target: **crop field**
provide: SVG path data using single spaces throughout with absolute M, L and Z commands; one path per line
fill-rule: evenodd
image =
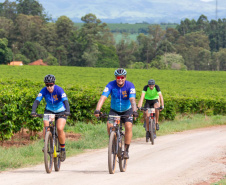
M 104 88 L 108 82 L 114 80 L 114 69 L 108 68 L 95 68 L 52 66 L 12 66 L 0 65 L 0 142 L 10 138 L 15 133 L 19 132 L 21 128 L 25 128 L 34 133 L 42 130 L 42 123 L 41 119 L 30 117 L 32 105 L 39 92 L 44 86 L 43 80 L 45 75 L 52 74 L 56 76 L 56 84 L 64 88 L 69 100 L 71 114 L 68 120 L 70 125 L 74 125 L 79 121 L 96 123 L 99 121 L 94 117 L 93 113 Z M 174 120 L 177 113 L 189 114 L 222 115 L 226 115 L 226 87 L 225 83 L 226 77 L 226 72 L 194 71 L 183 71 L 144 69 L 127 69 L 127 80 L 134 83 L 137 93 L 137 101 L 138 103 L 143 87 L 147 84 L 148 80 L 153 78 L 160 87 L 164 98 L 164 109 L 160 115 L 160 120 Z M 101 112 L 108 112 L 110 108 L 110 98 L 108 98 L 102 108 Z M 45 106 L 44 99 L 40 104 L 37 110 L 38 113 L 43 113 Z M 134 123 L 142 123 L 142 115 Z
M 139 94 L 147 83 L 148 80 L 153 78 L 160 87 L 163 94 L 163 96 L 176 97 L 182 97 L 218 99 L 223 99 L 225 102 L 226 96 L 226 72 L 220 71 L 176 71 L 172 70 L 142 69 L 127 69 L 128 74 L 127 76 L 127 80 L 133 82 L 135 86 L 138 93 Z M 45 75 L 48 74 L 52 74 L 56 76 L 56 83 L 64 87 L 78 86 L 87 87 L 92 89 L 97 87 L 103 89 L 108 82 L 114 79 L 114 69 L 108 68 L 95 68 L 81 67 L 37 66 L 12 66 L 0 65 L 0 82 L 8 81 L 27 80 L 38 83 L 42 83 Z

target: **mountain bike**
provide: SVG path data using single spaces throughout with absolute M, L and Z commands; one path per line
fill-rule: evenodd
M 149 130 L 150 140 L 153 146 L 154 144 L 154 140 L 156 137 L 156 130 L 155 125 L 156 127 L 155 120 L 155 109 L 159 109 L 158 110 L 162 109 L 161 105 L 159 108 L 146 108 L 142 107 L 139 109 L 144 111 L 148 110 L 149 115 L 150 113 L 149 120 Z M 146 136 L 146 142 L 148 142 L 149 137 L 148 139 Z M 146 127 L 145 128 L 146 130 Z
M 54 162 L 54 167 L 55 171 L 59 171 L 60 169 L 61 164 L 60 157 L 60 152 L 61 150 L 58 136 L 57 129 L 56 119 L 57 117 L 66 116 L 63 114 L 36 114 L 36 116 L 41 118 L 45 117 L 49 122 L 49 126 L 45 127 L 45 134 L 44 153 L 44 158 L 45 168 L 47 173 L 51 173 L 52 172 L 53 164 Z
M 108 166 L 109 172 L 110 174 L 114 174 L 115 172 L 117 160 L 118 157 L 119 169 L 120 167 L 120 172 L 125 172 L 127 167 L 127 164 L 128 160 L 123 158 L 124 153 L 125 149 L 125 134 L 123 131 L 122 125 L 121 118 L 126 118 L 131 117 L 128 115 L 110 115 L 109 116 L 110 120 L 111 118 L 113 121 L 113 125 L 110 129 L 110 134 L 108 148 Z M 105 117 L 109 115 L 101 115 L 99 116 L 101 117 Z

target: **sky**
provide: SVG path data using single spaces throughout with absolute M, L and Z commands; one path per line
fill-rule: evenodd
M 95 14 L 98 19 L 105 20 L 114 20 L 131 23 L 147 21 L 148 22 L 178 22 L 186 18 L 193 19 L 197 20 L 201 14 L 204 14 L 209 20 L 217 18 L 226 18 L 226 0 L 110 0 L 46 0 L 38 0 L 44 6 L 45 10 L 52 18 L 56 19 L 64 15 L 68 17 L 73 20 L 80 20 L 82 16 L 91 13 Z M 216 12 L 216 1 L 217 3 L 217 15 Z M 0 0 L 0 2 L 4 2 L 4 0 Z

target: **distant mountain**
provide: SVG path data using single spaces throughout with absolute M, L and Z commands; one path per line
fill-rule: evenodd
M 55 19 L 63 15 L 65 15 L 75 22 L 81 22 L 81 17 L 89 13 L 95 14 L 97 18 L 107 23 L 140 23 L 144 22 L 153 23 L 180 23 L 180 21 L 185 19 L 185 18 L 197 20 L 202 14 L 207 16 L 208 20 L 219 18 L 226 18 L 226 0 L 162 0 L 141 0 L 143 1 L 133 0 L 107 1 L 101 0 L 78 0 L 74 1 L 68 0 L 39 0 L 47 12 Z M 217 8 L 217 14 L 215 13 Z

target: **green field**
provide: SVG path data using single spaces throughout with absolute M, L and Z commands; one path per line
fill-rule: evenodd
M 147 83 L 148 80 L 153 78 L 160 87 L 163 94 L 163 96 L 182 97 L 189 97 L 193 98 L 200 97 L 198 98 L 222 99 L 226 100 L 226 72 L 220 71 L 180 71 L 168 70 L 146 69 L 127 69 L 128 74 L 127 76 L 127 80 L 133 82 L 136 88 L 137 92 L 141 92 L 143 88 Z M 56 83 L 62 86 L 69 87 L 67 86 L 79 85 L 85 87 L 98 87 L 103 89 L 108 82 L 114 79 L 114 69 L 110 68 L 99 68 L 77 67 L 41 66 L 12 66 L 0 65 L 0 81 L 4 82 L 6 80 L 21 80 L 19 79 L 29 80 L 33 82 L 43 82 L 44 76 L 47 74 L 52 74 L 56 76 Z

